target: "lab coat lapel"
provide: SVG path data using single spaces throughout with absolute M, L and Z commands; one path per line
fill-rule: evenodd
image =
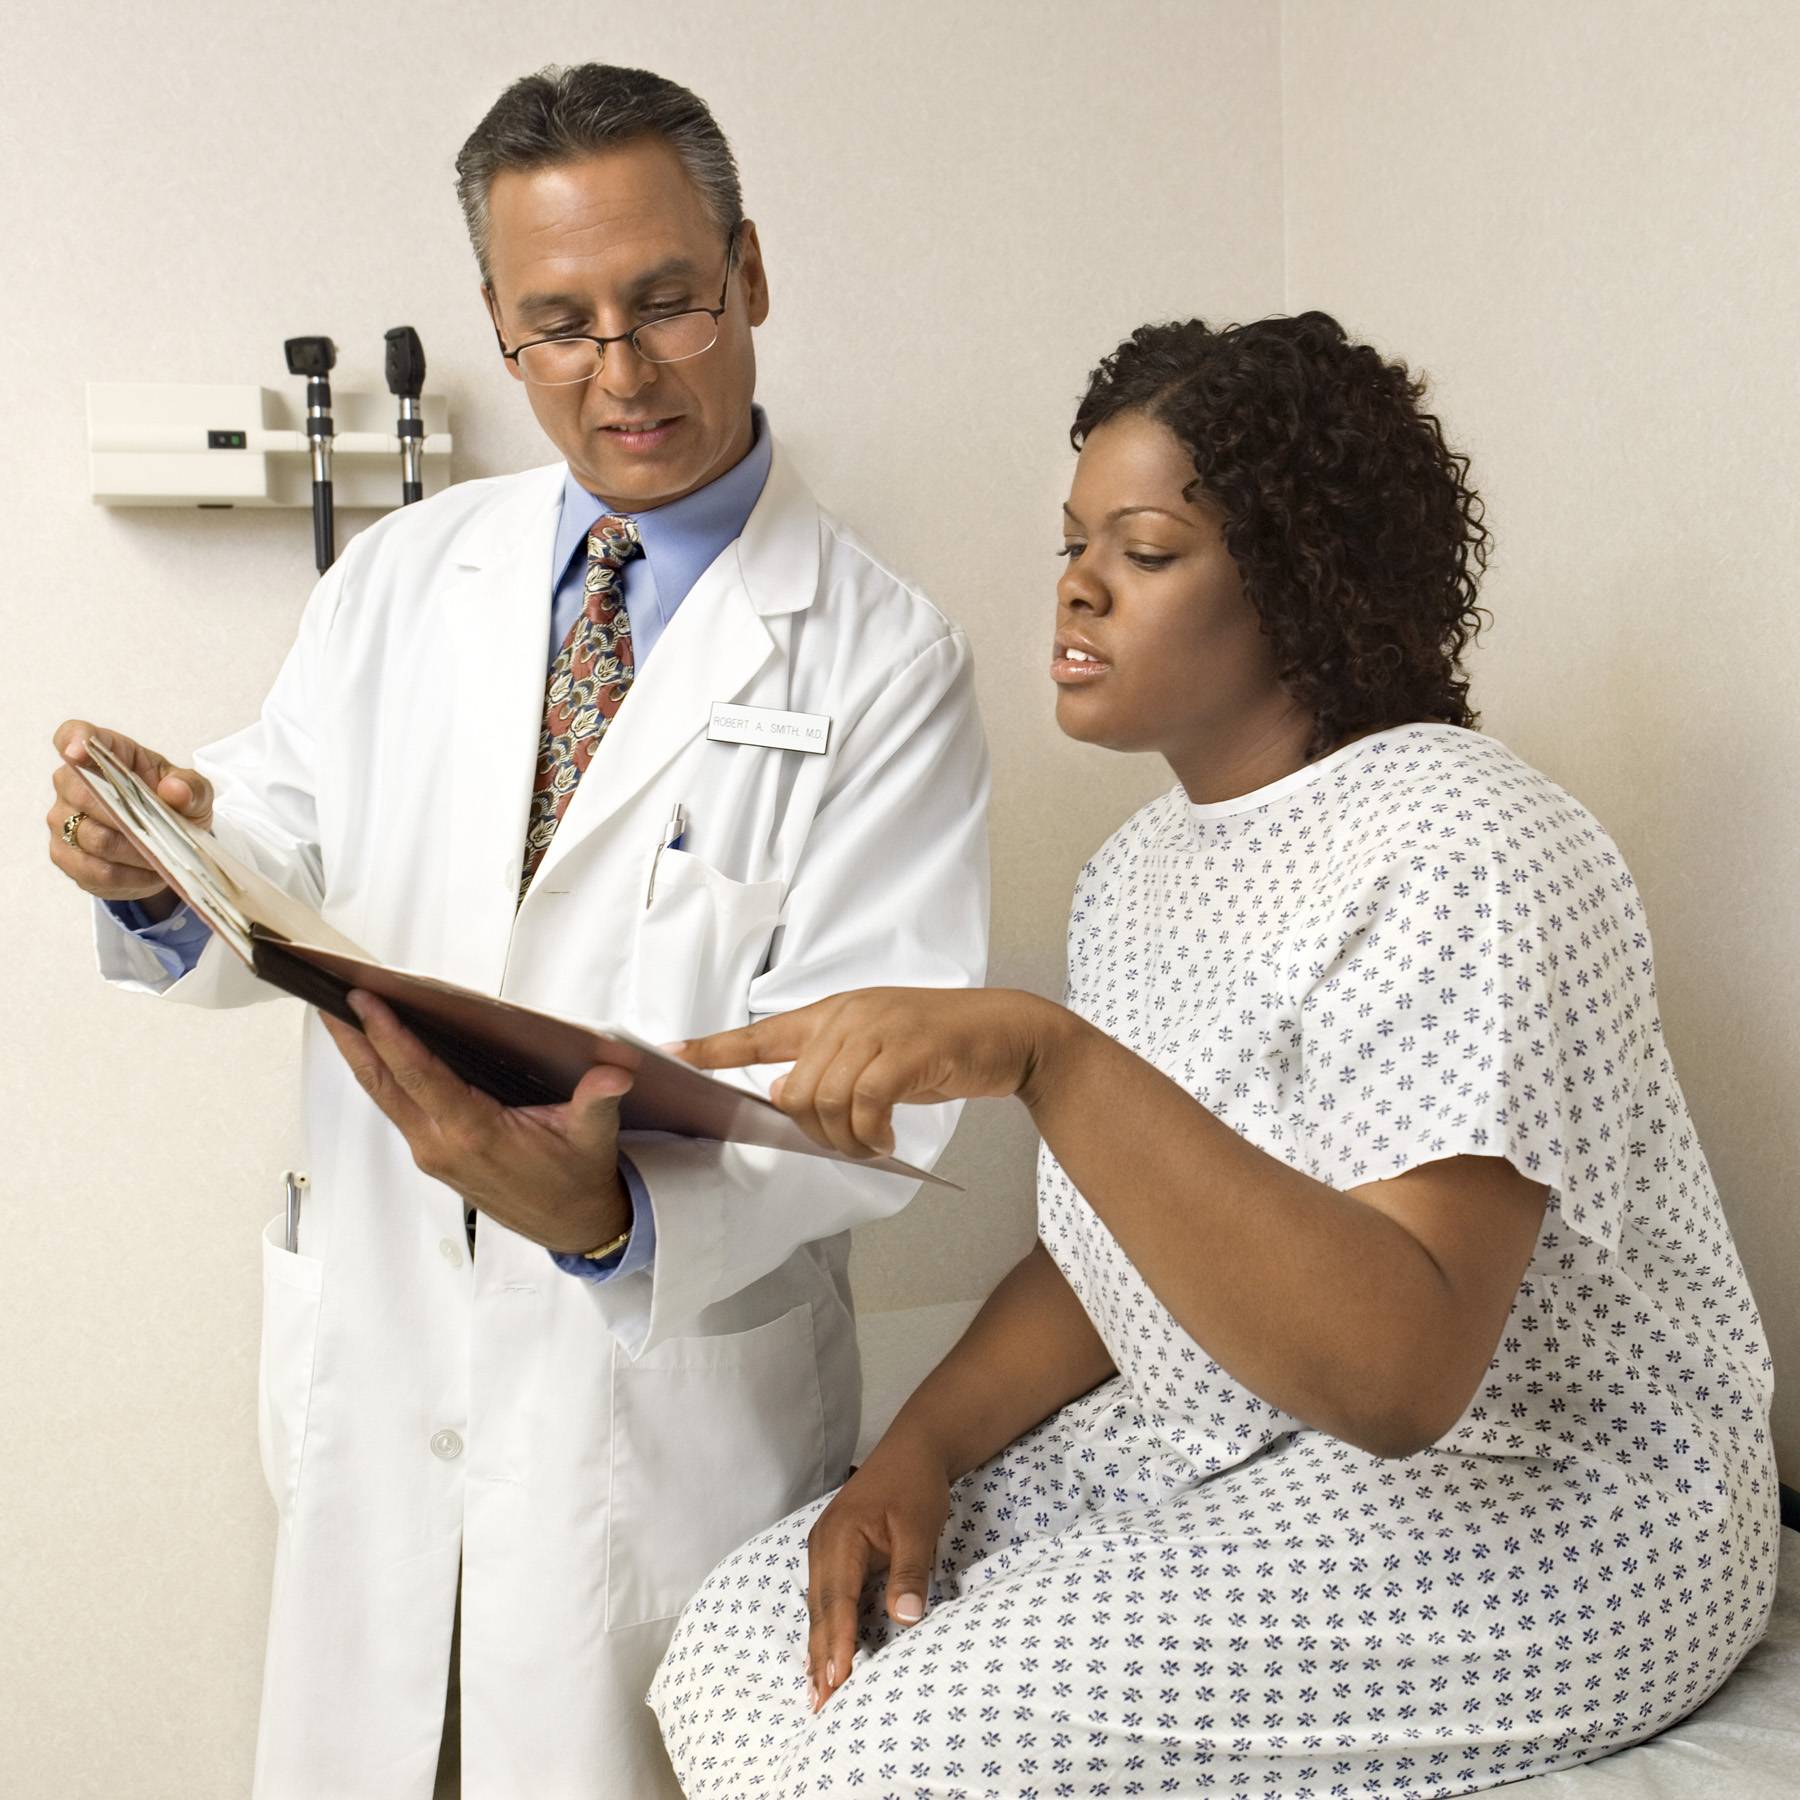
M 560 509 L 563 468 L 559 465 L 521 477 L 520 492 L 468 528 L 451 547 L 453 587 L 446 601 L 446 629 L 454 639 L 456 703 L 450 719 L 452 772 L 443 850 L 447 894 L 455 897 L 446 940 L 460 967 L 441 971 L 469 984 L 496 991 L 501 983 L 517 905 L 517 886 L 542 722 L 552 599 L 550 562 Z
M 533 883 L 531 893 L 557 890 L 557 865 L 619 813 L 688 745 L 707 732 L 713 702 L 737 700 L 775 651 L 769 619 L 811 605 L 819 574 L 819 516 L 816 502 L 776 445 L 769 478 L 742 535 L 724 550 L 690 591 L 632 688 L 577 789 Z

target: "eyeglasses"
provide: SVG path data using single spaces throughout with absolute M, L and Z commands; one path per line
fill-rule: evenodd
M 512 361 L 529 384 L 544 386 L 573 385 L 591 380 L 602 366 L 607 345 L 627 341 L 638 358 L 653 364 L 675 363 L 701 355 L 715 345 L 719 332 L 718 322 L 724 311 L 738 240 L 735 232 L 729 240 L 724 277 L 717 307 L 694 308 L 646 321 L 627 333 L 606 337 L 591 335 L 561 335 L 529 341 L 508 351 L 496 326 L 496 336 L 505 359 Z

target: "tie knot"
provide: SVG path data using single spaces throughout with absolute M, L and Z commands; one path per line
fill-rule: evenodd
M 613 515 L 605 515 L 594 524 L 588 538 L 589 557 L 584 580 L 584 612 L 597 623 L 622 612 L 622 594 L 619 590 L 620 570 L 642 550 L 635 521 Z
M 603 565 L 607 570 L 615 572 L 635 556 L 641 553 L 641 545 L 635 520 L 611 514 L 599 518 L 589 531 L 588 552 L 590 563 Z

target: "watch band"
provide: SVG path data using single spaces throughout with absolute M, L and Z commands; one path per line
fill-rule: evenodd
M 613 1239 L 597 1248 L 578 1253 L 581 1260 L 603 1261 L 621 1251 L 629 1242 L 633 1233 L 629 1228 Z

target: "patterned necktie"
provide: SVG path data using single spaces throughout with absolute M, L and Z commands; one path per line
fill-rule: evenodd
M 534 789 L 531 800 L 519 892 L 521 902 L 550 844 L 580 780 L 630 687 L 635 671 L 630 621 L 624 600 L 621 571 L 642 549 L 634 521 L 608 514 L 597 521 L 589 534 L 584 606 L 572 624 L 549 672 Z

